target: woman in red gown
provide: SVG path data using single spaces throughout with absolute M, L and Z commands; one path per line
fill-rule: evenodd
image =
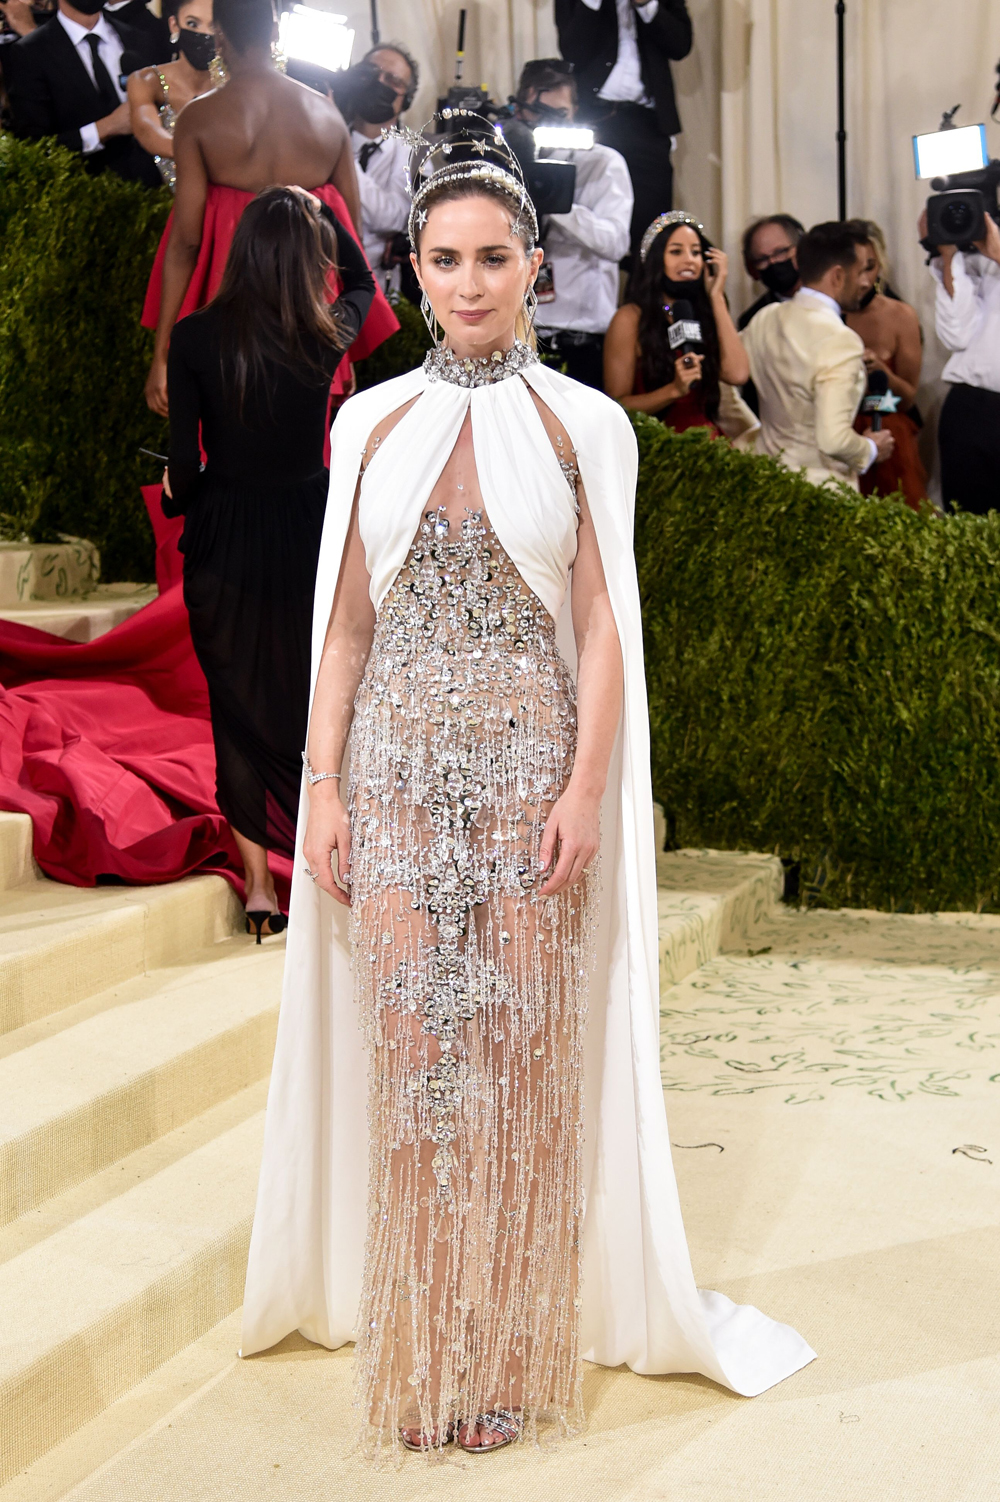
M 319 197 L 358 238 L 359 198 L 348 129 L 330 100 L 277 72 L 270 52 L 274 20 L 270 0 L 214 0 L 217 46 L 229 77 L 225 86 L 195 99 L 180 113 L 175 130 L 176 194 L 174 208 L 153 267 L 142 323 L 157 330 L 154 354 L 146 386 L 147 404 L 162 416 L 167 416 L 166 367 L 171 331 L 177 319 L 207 304 L 218 290 L 235 227 L 246 205 L 268 186 L 299 186 Z M 382 291 L 378 290 L 365 325 L 334 375 L 333 395 L 348 389 L 351 361 L 362 359 L 399 327 Z
M 673 211 L 661 215 L 646 230 L 627 300 L 612 319 L 604 345 L 605 391 L 627 408 L 653 414 L 678 432 L 699 425 L 719 436 L 720 382 L 739 387 L 749 378 L 748 362 L 724 296 L 728 265 L 726 254 L 709 243 L 701 225 L 685 212 Z M 674 320 L 673 305 L 679 301 L 687 301 L 700 328 L 703 353 L 688 353 L 675 360 L 668 333 Z M 747 408 L 745 427 L 753 426 L 753 417 Z
M 889 459 L 870 468 L 859 480 L 862 494 L 902 492 L 907 505 L 918 512 L 927 495 L 927 476 L 918 448 L 920 417 L 915 404 L 922 363 L 922 338 L 916 311 L 887 288 L 885 239 L 878 225 L 868 220 L 871 238 L 866 250 L 869 271 L 876 277 L 860 310 L 846 314 L 846 322 L 865 341 L 864 359 L 868 371 L 881 370 L 887 375 L 891 392 L 900 399 L 896 413 L 884 413 L 881 424 L 895 437 L 895 448 Z M 854 425 L 861 432 L 870 424 L 870 415 L 859 415 Z

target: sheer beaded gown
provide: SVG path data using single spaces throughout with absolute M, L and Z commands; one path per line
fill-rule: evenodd
M 575 890 L 540 898 L 539 847 L 546 820 L 572 771 L 576 734 L 575 683 L 556 645 L 554 622 L 500 545 L 482 503 L 468 415 L 401 569 L 378 611 L 372 650 L 356 702 L 348 794 L 353 837 L 351 925 L 357 996 L 369 1051 L 369 1212 L 357 1366 L 358 1404 L 372 1436 L 392 1441 L 400 1424 L 444 1435 L 450 1422 L 499 1408 L 573 1428 L 580 1417 L 579 1295 L 583 1036 L 588 975 L 592 871 Z M 568 439 L 544 413 L 575 504 L 579 477 Z M 369 463 L 382 439 L 377 435 L 365 449 L 361 502 Z

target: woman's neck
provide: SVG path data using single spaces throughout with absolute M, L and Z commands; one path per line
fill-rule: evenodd
M 506 353 L 512 348 L 515 342 L 515 332 L 513 328 L 496 340 L 473 343 L 464 340 L 446 339 L 445 346 L 458 359 L 489 359 L 495 351 Z

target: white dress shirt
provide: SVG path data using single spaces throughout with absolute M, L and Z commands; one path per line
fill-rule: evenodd
M 123 49 L 121 39 L 104 15 L 100 15 L 95 25 L 90 29 L 69 18 L 60 10 L 55 17 L 69 37 L 92 82 L 96 83 L 92 53 L 86 38 L 94 35 L 99 41 L 99 54 L 121 102 L 125 101 L 126 95 L 120 83 L 121 61 Z M 103 144 L 99 138 L 95 122 L 80 126 L 82 152 L 86 155 L 103 149 Z
M 843 319 L 843 310 L 836 300 L 818 289 L 809 287 L 801 287 L 794 296 L 800 299 L 814 299 L 829 310 L 835 313 L 838 318 Z M 878 450 L 873 440 L 865 435 L 861 435 L 865 437 L 870 449 L 869 463 L 856 473 L 862 474 L 866 473 L 876 461 L 878 456 Z
M 543 225 L 545 259 L 552 264 L 556 299 L 539 305 L 536 320 L 540 332 L 564 329 L 598 334 L 605 333 L 618 304 L 619 262 L 629 249 L 633 191 L 624 157 L 609 147 L 596 144 L 590 151 L 557 151 L 550 155 L 573 163 L 577 170 L 573 205 L 569 213 L 547 216 Z
M 398 272 L 390 273 L 380 269 L 386 240 L 406 229 L 411 200 L 406 185 L 406 171 L 410 148 L 403 140 L 373 141 L 359 130 L 351 129 L 351 141 L 356 163 L 361 209 L 361 227 L 362 243 L 376 279 L 385 288 L 394 281 L 398 284 Z M 364 147 L 374 144 L 375 150 L 369 155 L 366 168 L 362 170 L 359 158 Z
M 658 11 L 659 0 L 651 0 L 637 9 L 630 0 L 616 0 L 618 23 L 618 51 L 616 60 L 597 97 L 610 102 L 632 102 L 652 107 L 652 102 L 646 93 L 641 76 L 641 66 L 637 38 L 636 10 L 643 23 L 654 19 Z M 594 11 L 599 10 L 603 0 L 584 0 L 585 4 Z
M 945 381 L 1000 392 L 1000 266 L 989 258 L 977 253 L 967 255 L 957 250 L 951 263 L 955 297 L 950 297 L 944 287 L 940 259 L 932 260 L 930 268 L 936 283 L 935 325 L 938 336 L 947 349 L 953 352 L 942 373 Z

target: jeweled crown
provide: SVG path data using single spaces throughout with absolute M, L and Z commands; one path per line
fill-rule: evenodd
M 446 107 L 419 130 L 397 125 L 382 130 L 383 139 L 397 138 L 406 141 L 411 148 L 407 169 L 407 186 L 412 199 L 407 228 L 410 245 L 416 248 L 416 234 L 426 221 L 424 203 L 431 192 L 446 183 L 476 180 L 489 183 L 502 190 L 510 200 L 515 216 L 511 229 L 516 233 L 526 231 L 533 247 L 538 238 L 538 223 L 519 162 L 499 126 L 492 126 L 482 115 L 467 109 Z

